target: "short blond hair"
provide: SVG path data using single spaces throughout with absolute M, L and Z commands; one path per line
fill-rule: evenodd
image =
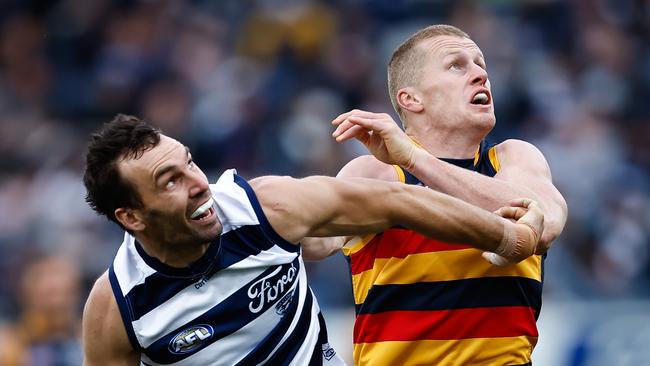
M 414 34 L 399 46 L 393 53 L 388 64 L 388 86 L 391 102 L 394 108 L 404 123 L 404 118 L 403 113 L 397 101 L 396 94 L 399 89 L 407 86 L 414 85 L 421 73 L 417 72 L 421 67 L 424 59 L 424 54 L 418 50 L 416 46 L 422 41 L 440 36 L 456 36 L 462 38 L 470 38 L 467 33 L 453 26 L 444 24 L 432 25 L 420 30 Z

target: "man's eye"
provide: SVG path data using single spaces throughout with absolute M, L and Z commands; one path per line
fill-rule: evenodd
M 192 169 L 193 168 L 195 167 L 195 164 L 193 160 L 189 160 L 191 161 L 188 161 L 188 168 Z
M 455 63 L 451 63 L 449 67 L 451 69 L 460 69 L 461 67 L 459 63 L 453 62 Z
M 176 183 L 174 179 L 171 179 L 166 183 L 165 188 L 166 189 L 168 190 L 173 188 L 174 187 Z

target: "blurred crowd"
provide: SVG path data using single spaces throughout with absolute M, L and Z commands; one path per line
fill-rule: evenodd
M 262 174 L 333 175 L 349 160 L 365 152 L 359 143 L 336 144 L 330 137 L 330 120 L 354 107 L 393 114 L 386 86 L 386 64 L 394 48 L 416 30 L 432 23 L 450 23 L 468 32 L 486 55 L 498 122 L 489 139 L 521 138 L 538 145 L 549 161 L 555 183 L 569 204 L 569 219 L 564 232 L 549 254 L 545 268 L 545 298 L 650 298 L 650 2 L 639 0 L 438 1 L 434 0 L 241 0 L 215 1 L 5 0 L 0 2 L 0 230 L 0 324 L 8 329 L 24 321 L 56 322 L 36 301 L 56 300 L 57 285 L 36 289 L 40 280 L 65 271 L 71 300 L 57 303 L 76 312 L 59 341 L 78 331 L 79 313 L 91 284 L 109 265 L 123 235 L 114 225 L 94 214 L 84 201 L 83 154 L 89 133 L 118 113 L 136 114 L 189 145 L 197 162 L 213 180 L 225 169 L 234 167 L 247 179 Z M 312 286 L 325 307 L 352 307 L 348 273 L 342 261 L 330 260 L 310 265 Z M 39 334 L 23 334 L 23 343 L 40 342 Z M 34 274 L 34 266 L 52 274 Z M 41 291 L 35 299 L 25 293 Z M 42 265 L 48 259 L 59 264 Z

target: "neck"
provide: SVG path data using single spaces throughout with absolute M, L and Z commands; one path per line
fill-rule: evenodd
M 175 268 L 182 268 L 187 267 L 196 261 L 204 255 L 210 246 L 210 242 L 198 245 L 194 244 L 177 244 L 172 246 L 162 244 L 149 238 L 136 236 L 136 238 L 141 245 L 143 249 L 148 255 L 157 259 L 166 265 Z
M 433 155 L 439 158 L 447 158 L 460 159 L 473 158 L 477 148 L 486 135 L 484 131 L 473 130 L 468 125 L 463 129 L 455 128 L 441 127 L 431 123 L 409 123 L 406 129 L 407 135 L 417 142 L 426 150 Z

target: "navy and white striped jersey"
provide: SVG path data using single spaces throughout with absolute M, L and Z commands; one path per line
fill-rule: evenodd
M 212 243 L 205 255 L 185 269 L 172 268 L 147 255 L 137 241 L 127 233 L 109 270 L 109 278 L 129 338 L 134 348 L 141 352 L 141 365 L 323 365 L 338 365 L 345 364 L 328 344 L 325 324 L 315 297 L 307 284 L 304 266 L 299 247 L 284 240 L 270 226 L 252 189 L 244 179 L 236 175 L 234 170 L 228 170 L 210 187 L 215 203 L 215 210 L 223 227 L 221 237 Z

